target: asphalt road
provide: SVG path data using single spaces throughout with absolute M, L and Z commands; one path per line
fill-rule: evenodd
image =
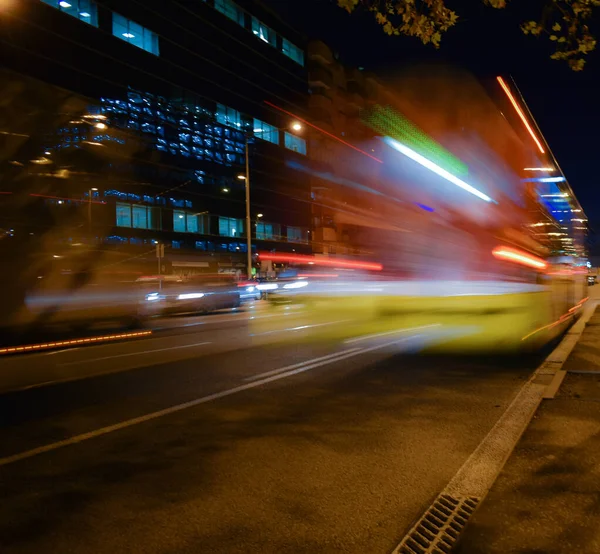
M 0 551 L 13 553 L 68 552 L 120 553 L 277 552 L 390 552 L 486 435 L 536 365 L 537 360 L 430 357 L 415 354 L 424 342 L 436 339 L 437 329 L 416 329 L 352 342 L 319 340 L 320 327 L 303 324 L 302 315 L 287 311 L 269 312 L 258 305 L 241 313 L 154 322 L 154 335 L 140 340 L 0 359 L 0 513 Z M 340 320 L 317 325 L 345 325 Z

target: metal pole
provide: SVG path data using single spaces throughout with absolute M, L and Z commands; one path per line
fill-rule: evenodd
M 88 225 L 90 237 L 90 241 L 92 238 L 92 189 L 89 189 L 88 194 L 89 194 L 88 211 Z
M 250 200 L 250 175 L 249 152 L 249 140 L 246 135 L 245 154 L 246 171 L 245 180 L 246 210 L 247 259 L 247 270 L 248 280 L 252 279 L 252 232 L 251 223 Z

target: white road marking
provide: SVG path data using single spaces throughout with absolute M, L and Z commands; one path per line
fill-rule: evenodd
M 309 360 L 262 373 L 245 378 L 244 381 L 252 381 L 294 369 L 307 365 L 321 362 L 322 361 L 327 361 L 324 363 L 331 363 L 341 356 L 362 350 L 358 348 L 351 348 L 353 349 L 346 350 L 310 360 Z
M 153 412 L 112 425 L 104 427 L 63 440 L 52 443 L 6 457 L 0 459 L 0 467 L 4 466 L 85 441 L 169 415 L 219 399 L 226 397 L 301 373 L 331 362 L 327 360 L 314 363 L 309 359 L 304 365 L 295 369 L 267 377 L 257 381 L 245 384 L 199 398 L 161 410 Z M 358 350 L 351 352 L 346 350 L 345 358 L 384 348 L 414 337 L 405 337 L 384 344 Z M 333 363 L 341 358 L 331 359 Z
M 434 327 L 438 327 L 442 324 L 431 324 L 423 326 L 411 328 L 399 329 L 387 332 L 378 333 L 376 334 L 366 335 L 351 339 L 348 339 L 344 341 L 346 344 L 350 344 L 370 339 L 393 334 L 397 334 L 415 331 Z
M 165 351 L 188 348 L 211 344 L 211 342 L 200 342 L 187 345 L 176 346 L 150 350 L 138 351 L 130 353 L 121 354 L 75 361 L 58 364 L 60 366 L 65 366 L 81 364 L 118 358 L 141 355 Z
M 352 320 L 345 319 L 347 320 L 338 320 L 336 321 L 317 324 L 312 324 L 299 326 L 290 328 L 278 329 L 253 334 L 249 334 L 249 336 L 261 336 L 265 335 L 285 332 L 290 331 L 298 331 L 307 329 L 312 328 L 325 326 L 337 324 L 347 322 Z

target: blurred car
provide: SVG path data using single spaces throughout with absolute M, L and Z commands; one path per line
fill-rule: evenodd
M 244 281 L 237 284 L 240 294 L 241 300 L 259 300 L 262 298 L 262 294 L 259 288 L 257 288 L 258 282 L 252 281 Z
M 596 284 L 597 280 L 597 276 L 595 275 L 588 275 L 587 280 L 588 286 L 591 286 Z
M 241 297 L 239 289 L 232 279 L 223 278 L 219 275 L 215 277 L 205 276 L 194 278 L 185 278 L 177 276 L 167 276 L 144 278 L 138 280 L 142 292 L 139 312 L 143 318 L 161 315 L 171 315 L 187 313 L 207 313 L 222 309 L 231 309 L 239 307 L 241 303 Z

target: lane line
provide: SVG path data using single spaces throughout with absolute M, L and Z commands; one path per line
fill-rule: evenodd
M 366 335 L 351 339 L 348 339 L 344 341 L 347 344 L 351 344 L 369 339 L 393 334 L 397 334 L 415 331 L 434 327 L 438 327 L 442 324 L 431 324 L 412 328 L 400 329 L 387 332 L 378 333 L 376 334 Z
M 252 334 L 249 334 L 249 336 L 253 337 L 285 332 L 290 331 L 298 331 L 312 328 L 344 323 L 353 320 L 347 319 L 343 320 L 338 320 L 336 321 L 317 324 L 303 325 L 289 328 L 279 329 Z
M 176 346 L 150 350 L 140 351 L 129 353 L 115 355 L 81 360 L 57 364 L 60 366 L 66 366 L 89 363 L 99 361 L 124 357 L 134 356 L 165 351 L 188 348 L 211 344 L 211 342 L 200 342 L 187 345 Z
M 328 360 L 327 364 L 336 360 L 333 359 L 362 349 L 356 348 L 350 349 L 309 360 L 262 373 L 245 378 L 244 381 L 252 381 L 280 373 L 318 362 Z
M 76 444 L 156 419 L 226 397 L 295 375 L 329 363 L 328 359 L 320 362 L 307 365 L 253 382 L 215 393 L 164 409 L 153 412 L 85 433 L 6 457 L 0 458 L 0 467 L 21 461 L 68 446 Z M 343 358 L 354 356 L 381 349 L 409 339 L 414 337 L 406 337 L 383 344 L 362 349 L 347 355 Z

